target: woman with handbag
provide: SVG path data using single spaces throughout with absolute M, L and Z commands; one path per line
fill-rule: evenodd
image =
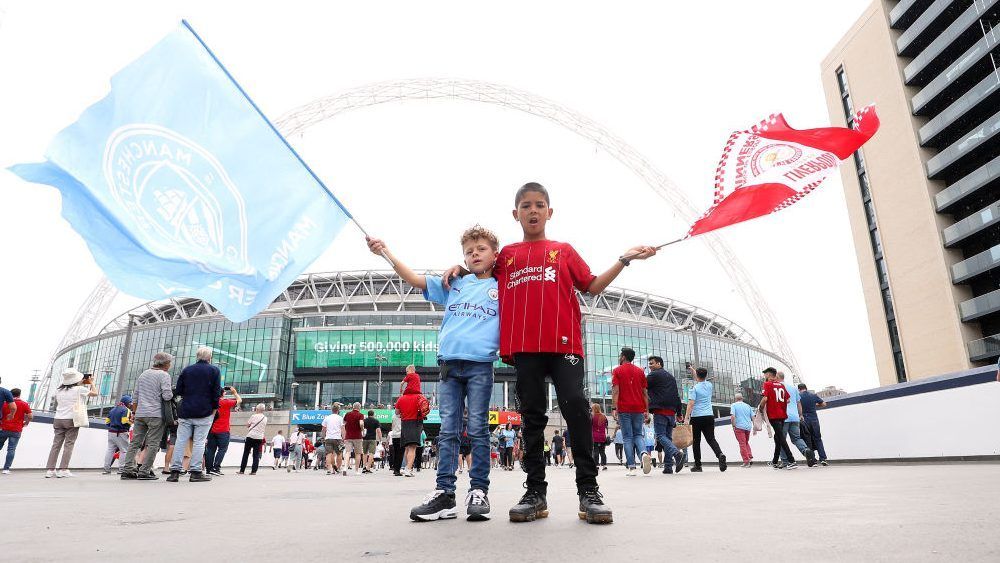
M 248 460 L 252 453 L 252 460 L 251 475 L 256 475 L 258 468 L 261 455 L 261 447 L 264 443 L 264 439 L 267 422 L 267 418 L 263 413 L 265 409 L 264 404 L 257 404 L 254 410 L 255 412 L 248 421 L 247 426 L 247 433 L 245 439 L 239 475 L 244 475 Z
M 54 436 L 46 468 L 45 478 L 60 477 L 74 477 L 68 468 L 80 427 L 89 427 L 86 404 L 86 398 L 99 395 L 90 380 L 85 380 L 84 375 L 75 369 L 69 368 L 62 373 L 63 381 L 55 394 L 56 411 L 53 422 Z M 59 471 L 56 470 L 57 459 L 59 463 Z M 58 459 L 62 451 L 61 461 Z

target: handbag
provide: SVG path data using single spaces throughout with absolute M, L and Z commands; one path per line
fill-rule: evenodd
M 73 411 L 73 421 L 74 427 L 81 428 L 89 427 L 89 419 L 84 398 L 82 396 L 78 398 Z
M 682 450 L 690 446 L 693 442 L 693 434 L 692 427 L 688 424 L 682 424 L 676 426 L 673 430 L 672 437 L 672 441 L 677 448 Z

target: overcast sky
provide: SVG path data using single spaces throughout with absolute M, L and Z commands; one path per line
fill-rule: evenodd
M 0 167 L 40 159 L 50 139 L 107 92 L 109 77 L 186 18 L 272 120 L 303 104 L 370 83 L 424 77 L 467 79 L 502 84 L 545 97 L 592 119 L 636 148 L 702 210 L 711 203 L 715 168 L 728 132 L 747 127 L 773 112 L 783 112 L 793 127 L 806 128 L 830 124 L 820 82 L 819 62 L 859 16 L 869 1 L 665 2 L 599 3 L 579 2 L 260 3 L 234 2 L 0 2 Z M 583 138 L 544 119 L 496 106 L 451 100 L 413 101 L 353 110 L 326 121 L 289 140 L 360 221 L 413 267 L 440 268 L 461 261 L 458 234 L 474 222 L 496 229 L 503 243 L 519 240 L 520 230 L 510 215 L 513 190 L 527 181 L 540 181 L 550 189 L 555 214 L 547 234 L 573 243 L 595 271 L 603 271 L 628 246 L 666 243 L 687 230 L 666 202 L 626 167 Z M 877 385 L 870 335 L 840 181 L 836 174 L 801 203 L 781 213 L 724 230 L 721 234 L 753 277 L 796 354 L 803 379 L 814 389 L 833 384 L 854 391 Z M 0 324 L 0 376 L 5 387 L 24 386 L 33 369 L 43 369 L 81 303 L 102 276 L 82 241 L 61 217 L 58 193 L 0 171 L 3 315 Z M 652 260 L 629 267 L 614 285 L 679 299 L 728 317 L 764 338 L 749 309 L 707 247 L 696 239 L 670 247 Z M 348 225 L 310 271 L 382 269 L 386 264 L 368 253 L 358 230 Z M 141 301 L 121 295 L 104 316 L 111 318 Z

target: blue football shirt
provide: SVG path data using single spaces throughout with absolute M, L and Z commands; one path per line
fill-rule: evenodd
M 694 400 L 694 407 L 691 416 L 713 416 L 711 400 L 713 392 L 713 386 L 711 382 L 707 381 L 697 383 L 694 387 L 692 397 Z
M 799 422 L 800 418 L 798 410 L 798 406 L 800 399 L 800 394 L 796 386 L 793 384 L 784 386 L 789 390 L 789 399 L 787 405 L 787 415 L 786 422 Z
M 731 415 L 733 415 L 735 420 L 735 427 L 744 430 L 752 430 L 752 419 L 754 415 L 754 409 L 741 400 L 731 405 Z
M 802 405 L 803 415 L 817 415 L 817 405 L 824 402 L 824 400 L 813 393 L 809 391 L 801 392 L 800 399 Z
M 498 359 L 499 339 L 499 313 L 497 280 L 493 278 L 479 279 L 473 273 L 452 281 L 451 291 L 446 291 L 439 276 L 426 276 L 427 289 L 423 293 L 426 300 L 445 306 L 445 312 L 439 336 L 439 360 L 461 360 L 481 362 L 493 362 Z

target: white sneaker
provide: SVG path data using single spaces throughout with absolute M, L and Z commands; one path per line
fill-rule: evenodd
M 648 475 L 651 470 L 651 457 L 648 452 L 644 452 L 641 458 L 641 462 L 642 472 Z
M 414 477 L 414 474 L 412 470 L 403 470 L 402 473 L 404 477 Z
M 7 475 L 11 474 L 10 473 L 10 470 L 4 469 L 3 471 L 2 469 L 2 474 Z
M 628 468 L 626 474 L 627 477 L 632 477 L 636 475 L 635 470 L 634 468 Z
M 45 474 L 45 478 L 51 478 L 56 476 L 56 472 L 53 470 L 47 470 Z
M 359 476 L 361 475 L 361 471 L 357 470 L 355 472 L 355 476 Z
M 57 474 L 57 477 L 67 478 L 74 477 L 76 476 L 70 472 L 72 471 L 68 470 L 62 470 L 60 473 L 62 474 Z

